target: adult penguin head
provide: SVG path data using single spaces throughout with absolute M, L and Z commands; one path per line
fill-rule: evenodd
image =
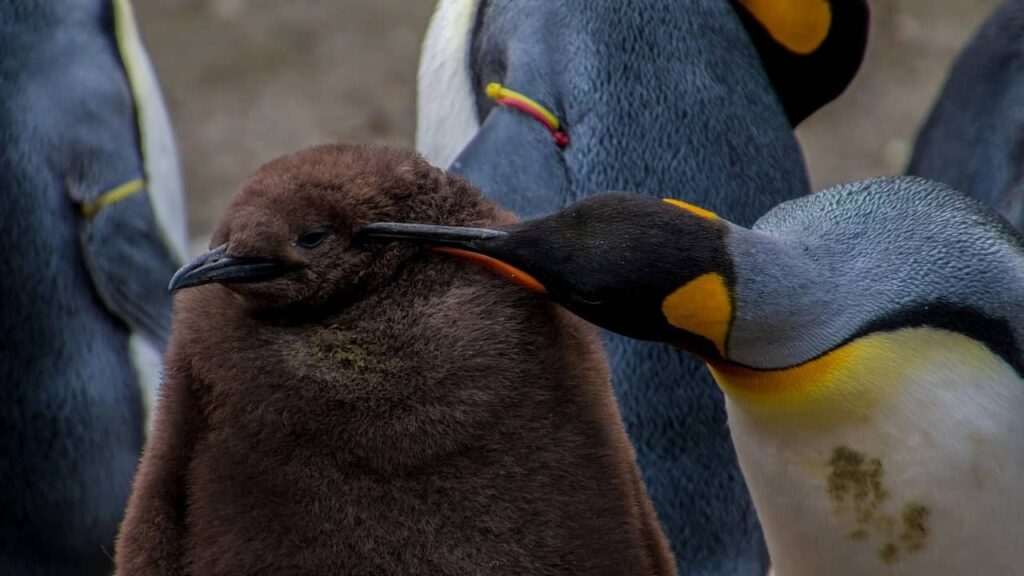
M 423 243 L 432 248 L 476 263 L 532 291 L 550 294 L 551 298 L 594 324 L 634 338 L 670 342 L 712 359 L 723 354 L 732 307 L 733 267 L 727 244 L 730 225 L 709 211 L 675 200 L 662 201 L 645 195 L 608 193 L 592 196 L 555 214 L 497 230 L 397 223 L 371 223 L 358 232 L 359 242 L 398 240 Z M 693 301 L 703 303 L 698 311 Z

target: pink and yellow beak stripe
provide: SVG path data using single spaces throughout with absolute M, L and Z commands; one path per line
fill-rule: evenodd
M 562 148 L 568 146 L 570 142 L 568 135 L 562 130 L 560 121 L 550 110 L 528 97 L 518 92 L 504 87 L 496 81 L 487 85 L 485 94 L 499 105 L 514 108 L 532 117 L 544 125 L 553 136 L 557 145 Z

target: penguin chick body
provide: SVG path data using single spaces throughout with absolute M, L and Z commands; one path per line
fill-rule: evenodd
M 479 252 L 531 275 L 555 300 L 598 325 L 633 337 L 674 343 L 701 356 L 726 396 L 731 434 L 766 535 L 775 571 L 785 576 L 905 574 L 1009 574 L 1019 572 L 1018 544 L 1024 540 L 1024 498 L 1017 486 L 1024 475 L 1024 322 L 1024 241 L 1000 218 L 980 204 L 943 185 L 915 178 L 883 178 L 840 186 L 780 205 L 747 230 L 687 204 L 621 194 L 590 198 L 548 218 L 523 223 L 483 239 L 458 240 L 456 231 L 404 231 L 389 225 L 367 225 L 363 234 L 392 238 L 405 236 Z
M 635 465 L 634 456 L 618 416 L 598 338 L 592 330 L 552 304 L 449 258 L 400 246 L 367 249 L 351 244 L 351 233 L 364 223 L 377 218 L 425 218 L 458 224 L 510 222 L 510 218 L 463 181 L 437 170 L 410 152 L 360 146 L 324 146 L 272 161 L 251 176 L 214 233 L 212 245 L 223 245 L 182 269 L 171 283 L 179 291 L 161 404 L 133 491 L 117 552 L 119 574 L 672 574 L 674 564 Z
M 0 574 L 108 576 L 114 568 L 110 557 L 145 437 L 149 407 L 159 377 L 160 359 L 169 338 L 172 300 L 164 287 L 182 262 L 186 234 L 181 183 L 169 121 L 127 0 L 6 0 L 0 3 L 0 247 L 0 486 Z

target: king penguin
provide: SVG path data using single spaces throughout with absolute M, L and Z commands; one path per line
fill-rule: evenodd
M 0 240 L 4 250 L 0 271 L 0 461 L 0 574 L 111 574 L 113 543 L 145 436 L 147 412 L 159 374 L 159 358 L 169 336 L 171 301 L 165 287 L 185 253 L 185 224 L 180 175 L 166 112 L 127 0 L 5 0 L 0 8 Z
M 801 153 L 791 128 L 844 90 L 860 65 L 867 37 L 868 9 L 865 0 L 715 0 L 711 1 L 619 0 L 441 0 L 426 35 L 419 72 L 417 146 L 429 161 L 463 176 L 521 217 L 541 216 L 602 190 L 621 189 L 657 195 L 667 190 L 678 198 L 701 204 L 742 225 L 749 225 L 777 203 L 811 192 Z M 684 575 L 764 575 L 768 560 L 754 511 L 732 452 L 720 395 L 701 364 L 669 347 L 605 335 L 617 396 L 644 477 Z
M 889 177 L 843 185 L 779 205 L 748 230 L 695 205 L 619 193 L 590 197 L 556 214 L 502 229 L 449 229 L 420 225 L 370 224 L 361 231 L 364 240 L 410 239 L 440 246 L 457 255 L 471 253 L 518 282 L 543 292 L 587 320 L 628 337 L 672 343 L 702 359 L 724 392 L 732 437 L 764 529 L 776 573 L 784 576 L 997 575 L 1021 574 L 1020 543 L 1024 541 L 1024 493 L 1019 488 L 1024 469 L 1024 239 L 986 206 L 942 184 L 911 177 Z
M 507 284 L 465 263 L 399 245 L 366 247 L 353 244 L 351 235 L 370 219 L 419 218 L 457 224 L 495 224 L 514 220 L 464 181 L 429 165 L 412 151 L 371 146 L 329 144 L 270 161 L 249 178 L 214 231 L 212 249 L 174 275 L 170 289 L 178 291 L 161 401 L 118 540 L 118 573 L 126 576 L 299 574 L 309 576 L 418 574 L 672 576 L 676 568 L 645 490 L 617 410 L 597 332 L 550 301 Z
M 1019 112 L 1024 101 L 1024 47 L 1020 44 L 1024 33 L 1024 0 L 1011 0 L 999 7 L 980 28 L 958 57 L 935 104 L 920 131 L 907 169 L 908 173 L 944 182 L 971 195 L 992 206 L 1020 230 L 1024 230 L 1024 123 Z

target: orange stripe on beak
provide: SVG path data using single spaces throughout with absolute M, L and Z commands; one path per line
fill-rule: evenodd
M 540 293 L 547 293 L 546 287 L 532 276 L 517 268 L 497 259 L 481 254 L 461 249 L 430 246 L 430 250 L 452 255 L 478 265 L 494 273 L 503 278 L 532 291 Z

